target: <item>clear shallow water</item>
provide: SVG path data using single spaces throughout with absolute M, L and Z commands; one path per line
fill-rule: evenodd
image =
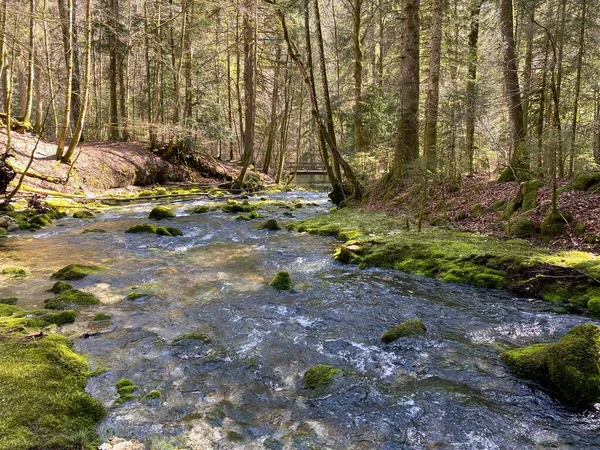
M 142 204 L 109 211 L 93 221 L 66 219 L 37 233 L 23 233 L 6 241 L 0 255 L 0 264 L 28 266 L 33 275 L 26 279 L 0 278 L 0 297 L 18 295 L 22 307 L 42 306 L 52 282 L 50 273 L 70 263 L 97 263 L 107 270 L 72 284 L 95 293 L 104 304 L 80 310 L 77 323 L 64 328 L 75 337 L 75 348 L 89 357 L 93 367 L 107 370 L 89 381 L 88 390 L 106 405 L 110 413 L 100 427 L 101 435 L 134 438 L 160 449 L 168 442 L 182 448 L 355 449 L 591 449 L 600 446 L 600 415 L 597 411 L 576 412 L 562 406 L 533 384 L 515 377 L 497 357 L 502 346 L 552 340 L 588 318 L 566 314 L 559 307 L 498 292 L 415 277 L 393 271 L 342 265 L 331 259 L 332 239 L 302 234 L 254 230 L 260 221 L 235 221 L 236 216 L 219 212 L 188 216 L 188 211 L 205 200 L 174 203 L 178 217 L 168 224 L 182 229 L 186 236 L 177 238 L 124 234 L 128 226 L 145 221 L 152 204 Z M 388 327 L 411 317 L 421 317 L 429 331 L 424 339 L 403 339 L 385 347 L 378 339 Z M 304 388 L 301 374 L 316 364 L 331 364 L 346 371 L 330 386 L 319 391 Z M 115 382 L 128 377 L 138 385 L 140 395 L 156 389 L 162 392 L 161 400 L 140 400 L 116 406 Z M 317 203 L 292 212 L 298 218 L 329 210 L 324 195 L 302 193 L 304 203 Z M 298 288 L 295 292 L 277 292 L 267 286 L 277 270 L 289 270 Z M 214 342 L 185 341 L 173 346 L 173 339 L 190 332 L 207 333 Z M 133 284 L 152 295 L 132 301 L 125 299 Z M 90 322 L 98 311 L 114 316 L 109 323 Z M 285 221 L 282 208 L 263 214 Z M 107 234 L 80 234 L 86 228 L 103 228 Z M 294 194 L 279 194 L 275 199 L 296 200 Z M 87 339 L 78 337 L 87 331 L 100 333 Z

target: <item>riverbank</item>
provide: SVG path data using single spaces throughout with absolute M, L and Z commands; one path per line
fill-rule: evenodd
M 509 239 L 439 227 L 412 228 L 408 220 L 391 216 L 383 212 L 344 208 L 328 214 L 302 220 L 290 225 L 290 229 L 314 234 L 333 236 L 343 242 L 336 250 L 333 255 L 336 260 L 365 267 L 373 266 L 396 269 L 408 273 L 437 278 L 447 282 L 469 284 L 481 287 L 505 290 L 517 294 L 559 303 L 569 303 L 584 311 L 600 315 L 600 257 L 591 252 L 573 251 L 559 251 L 541 247 L 520 239 Z

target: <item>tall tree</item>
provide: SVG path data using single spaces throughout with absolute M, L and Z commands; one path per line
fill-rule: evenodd
M 66 28 L 66 35 L 63 39 L 65 58 L 67 62 L 66 69 L 65 94 L 64 111 L 62 125 L 59 134 L 55 159 L 62 160 L 63 156 L 65 143 L 70 124 L 71 106 L 73 71 L 73 43 L 74 13 L 73 0 L 66 0 L 66 4 L 64 4 L 65 0 L 59 0 L 59 10 L 61 4 L 65 11 L 64 15 L 67 21 Z M 63 36 L 65 32 L 65 28 L 63 25 Z
M 517 58 L 515 50 L 514 30 L 513 21 L 513 4 L 512 0 L 500 0 L 499 4 L 500 12 L 500 29 L 502 38 L 503 70 L 510 129 L 511 133 L 512 149 L 512 153 L 509 166 L 502 175 L 501 180 L 519 179 L 523 176 L 520 172 L 524 169 L 529 169 L 526 145 L 526 131 L 524 127 L 523 112 L 517 67 Z
M 396 175 L 401 175 L 408 165 L 419 157 L 419 57 L 419 29 L 420 25 L 419 10 L 419 0 L 402 0 L 401 5 L 400 40 L 400 72 L 399 115 L 395 154 L 394 171 Z
M 475 136 L 476 105 L 477 95 L 478 52 L 479 33 L 480 23 L 480 14 L 483 0 L 472 0 L 470 11 L 470 29 L 468 37 L 467 83 L 466 102 L 466 150 L 468 161 L 468 172 L 471 176 L 474 172 Z

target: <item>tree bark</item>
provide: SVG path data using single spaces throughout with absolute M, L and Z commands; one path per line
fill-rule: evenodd
M 399 115 L 395 156 L 394 171 L 396 176 L 400 176 L 409 164 L 418 159 L 419 155 L 419 51 L 419 29 L 420 25 L 418 0 L 402 0 L 400 30 L 400 81 L 399 104 Z
M 279 85 L 280 71 L 281 49 L 279 43 L 276 43 L 275 58 L 275 63 L 273 79 L 273 88 L 271 98 L 271 106 L 269 130 L 267 141 L 267 146 L 263 166 L 263 172 L 268 174 L 269 168 L 270 167 L 273 155 L 275 143 L 275 137 L 278 126 L 278 116 L 277 111 L 279 100 Z
M 470 30 L 468 38 L 468 66 L 466 102 L 466 150 L 469 167 L 469 175 L 474 175 L 474 165 L 475 143 L 474 145 L 477 96 L 478 49 L 480 14 L 483 0 L 474 0 L 471 6 L 470 15 Z
M 57 148 L 55 158 L 57 161 L 62 159 L 63 155 L 66 138 L 70 123 L 73 73 L 73 19 L 73 4 L 72 0 L 66 0 L 66 6 L 64 3 L 65 0 L 59 0 L 59 9 L 61 4 L 65 9 L 65 17 L 67 18 L 66 31 L 66 36 L 64 36 L 65 27 L 63 26 L 63 38 L 65 58 L 67 62 L 66 69 L 66 75 L 65 98 L 64 111 L 63 120 L 58 139 Z
M 570 152 L 568 174 L 569 178 L 573 176 L 576 147 L 576 137 L 578 118 L 579 99 L 581 86 L 581 77 L 583 57 L 584 56 L 586 15 L 587 9 L 587 0 L 581 0 L 581 16 L 579 40 L 579 47 L 577 56 L 575 88 L 571 128 L 571 133 Z

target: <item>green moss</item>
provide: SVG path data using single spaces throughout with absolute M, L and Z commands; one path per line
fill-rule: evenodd
M 176 214 L 174 213 L 169 209 L 163 206 L 157 206 L 152 209 L 152 210 L 149 215 L 149 218 L 155 220 L 159 220 L 171 218 L 176 217 Z
M 207 335 L 203 333 L 187 333 L 177 338 L 173 341 L 173 345 L 177 344 L 183 341 L 189 340 L 198 341 L 205 343 L 210 343 L 212 342 L 211 338 Z
M 598 315 L 600 315 L 600 295 L 589 299 L 587 304 L 587 308 L 592 312 Z
M 581 324 L 574 327 L 556 342 L 552 344 L 539 344 L 503 353 L 500 357 L 520 376 L 529 378 L 554 388 L 564 401 L 570 404 L 579 405 L 585 405 L 600 402 L 600 328 L 593 324 Z
M 7 235 L 8 233 L 7 229 L 3 227 L 0 227 L 0 237 L 3 237 Z
M 83 219 L 93 219 L 95 218 L 94 214 L 90 211 L 84 210 L 79 210 L 81 211 L 76 211 L 73 215 L 74 218 Z
M 88 276 L 96 273 L 101 270 L 101 266 L 91 265 L 71 264 L 66 266 L 54 273 L 53 273 L 51 277 L 61 280 L 75 280 L 82 279 Z
M 600 236 L 594 235 L 590 235 L 585 238 L 585 242 L 588 244 L 595 244 L 600 243 Z
M 29 276 L 31 273 L 28 268 L 14 267 L 4 267 L 2 270 L 2 274 L 8 275 L 12 275 L 15 278 L 20 278 Z
M 157 390 L 153 390 L 144 395 L 143 399 L 160 399 L 161 397 L 161 392 Z
M 64 281 L 57 281 L 52 287 L 49 291 L 55 294 L 58 294 L 64 291 L 65 291 L 73 289 L 72 285 Z
M 195 214 L 200 214 L 205 213 L 211 211 L 211 207 L 207 205 L 202 205 L 193 209 L 192 213 Z
M 551 285 L 543 291 L 542 296 L 544 300 L 556 303 L 568 301 L 570 297 L 570 293 L 567 288 L 559 285 Z
M 479 204 L 476 204 L 472 206 L 470 210 L 473 217 L 480 217 L 484 210 L 483 205 Z
M 571 185 L 575 190 L 586 191 L 595 186 L 596 185 L 600 184 L 600 172 L 595 173 L 581 173 L 576 176 Z
M 508 228 L 506 233 L 516 237 L 523 238 L 530 237 L 537 231 L 535 226 L 531 220 L 520 218 L 510 225 L 509 230 Z
M 160 236 L 183 236 L 183 232 L 180 229 L 172 227 L 157 227 L 156 230 L 156 234 Z
M 138 292 L 132 292 L 126 295 L 128 300 L 135 300 L 141 298 L 147 297 L 149 295 L 148 293 Z
M 421 320 L 417 319 L 409 319 L 394 327 L 390 329 L 383 334 L 381 338 L 382 342 L 387 344 L 392 342 L 400 338 L 404 337 L 413 336 L 417 336 L 422 335 L 426 333 L 426 328 Z
M 272 280 L 269 285 L 277 290 L 291 290 L 293 286 L 293 283 L 291 279 L 290 274 L 286 271 L 279 271 Z
M 545 217 L 541 224 L 540 228 L 541 236 L 547 239 L 550 239 L 561 236 L 565 234 L 566 226 L 566 222 L 564 217 L 558 211 L 554 211 L 550 210 Z
M 25 331 L 15 331 L 12 323 L 0 319 L 0 380 L 0 400 L 10 408 L 3 408 L 0 417 L 0 449 L 23 450 L 49 448 L 63 449 L 86 448 L 99 444 L 95 431 L 95 426 L 105 415 L 105 410 L 99 402 L 85 392 L 85 386 L 90 373 L 89 367 L 85 358 L 73 352 L 70 343 L 63 337 L 53 334 L 47 334 L 34 339 L 24 339 Z M 56 318 L 66 316 L 66 311 L 54 316 L 54 322 L 61 322 Z
M 17 301 L 20 300 L 16 297 L 9 297 L 5 298 L 0 298 L 0 304 L 9 305 L 14 305 L 19 302 Z
M 228 200 L 226 204 L 221 207 L 222 211 L 230 213 L 238 213 L 249 212 L 257 208 L 257 205 L 252 205 L 246 200 L 241 202 L 234 200 Z
M 341 370 L 328 365 L 318 365 L 308 370 L 305 374 L 303 378 L 305 383 L 307 387 L 313 389 L 330 384 L 333 380 L 334 376 L 341 373 Z
M 96 305 L 100 303 L 98 299 L 94 295 L 77 289 L 70 289 L 72 290 L 67 290 L 60 293 L 55 297 L 44 301 L 45 307 L 49 309 L 64 309 L 69 306 L 76 305 Z
M 239 442 L 243 441 L 244 437 L 240 433 L 230 430 L 228 430 L 226 436 L 227 434 L 227 439 L 234 442 Z
M 585 232 L 586 231 L 586 227 L 584 223 L 582 222 L 575 222 L 573 225 L 572 230 L 573 228 L 573 233 L 577 236 L 582 236 Z
M 547 360 L 549 350 L 552 344 L 535 344 L 530 346 L 506 351 L 500 355 L 502 360 L 519 376 L 525 378 L 535 380 L 539 382 L 547 383 L 549 379 Z
M 259 230 L 269 230 L 274 231 L 281 230 L 281 228 L 276 219 L 269 219 L 256 228 Z
M 119 394 L 119 398 L 115 402 L 116 405 L 121 404 L 138 398 L 138 396 L 132 394 L 137 389 L 137 385 L 130 380 L 125 378 L 118 381 L 115 386 L 118 394 Z
M 506 201 L 501 199 L 502 200 L 498 200 L 493 204 L 492 209 L 497 212 L 503 210 L 506 206 Z
M 95 321 L 107 321 L 112 319 L 112 316 L 104 313 L 99 313 L 95 315 L 94 316 L 92 320 Z
M 247 221 L 259 218 L 263 218 L 266 217 L 260 214 L 255 210 L 254 210 L 249 213 L 245 215 L 241 215 L 237 217 L 236 216 L 236 220 L 243 220 Z
M 29 223 L 32 225 L 37 225 L 41 227 L 52 225 L 52 221 L 50 217 L 46 214 L 39 214 L 29 219 Z
M 129 233 L 153 233 L 155 234 L 157 230 L 157 226 L 150 224 L 138 224 L 131 227 L 124 232 Z
M 544 186 L 544 182 L 540 180 L 533 180 L 525 182 L 521 185 L 521 189 L 523 198 L 522 202 L 521 209 L 525 211 L 528 211 L 537 207 L 537 195 L 540 188 Z

